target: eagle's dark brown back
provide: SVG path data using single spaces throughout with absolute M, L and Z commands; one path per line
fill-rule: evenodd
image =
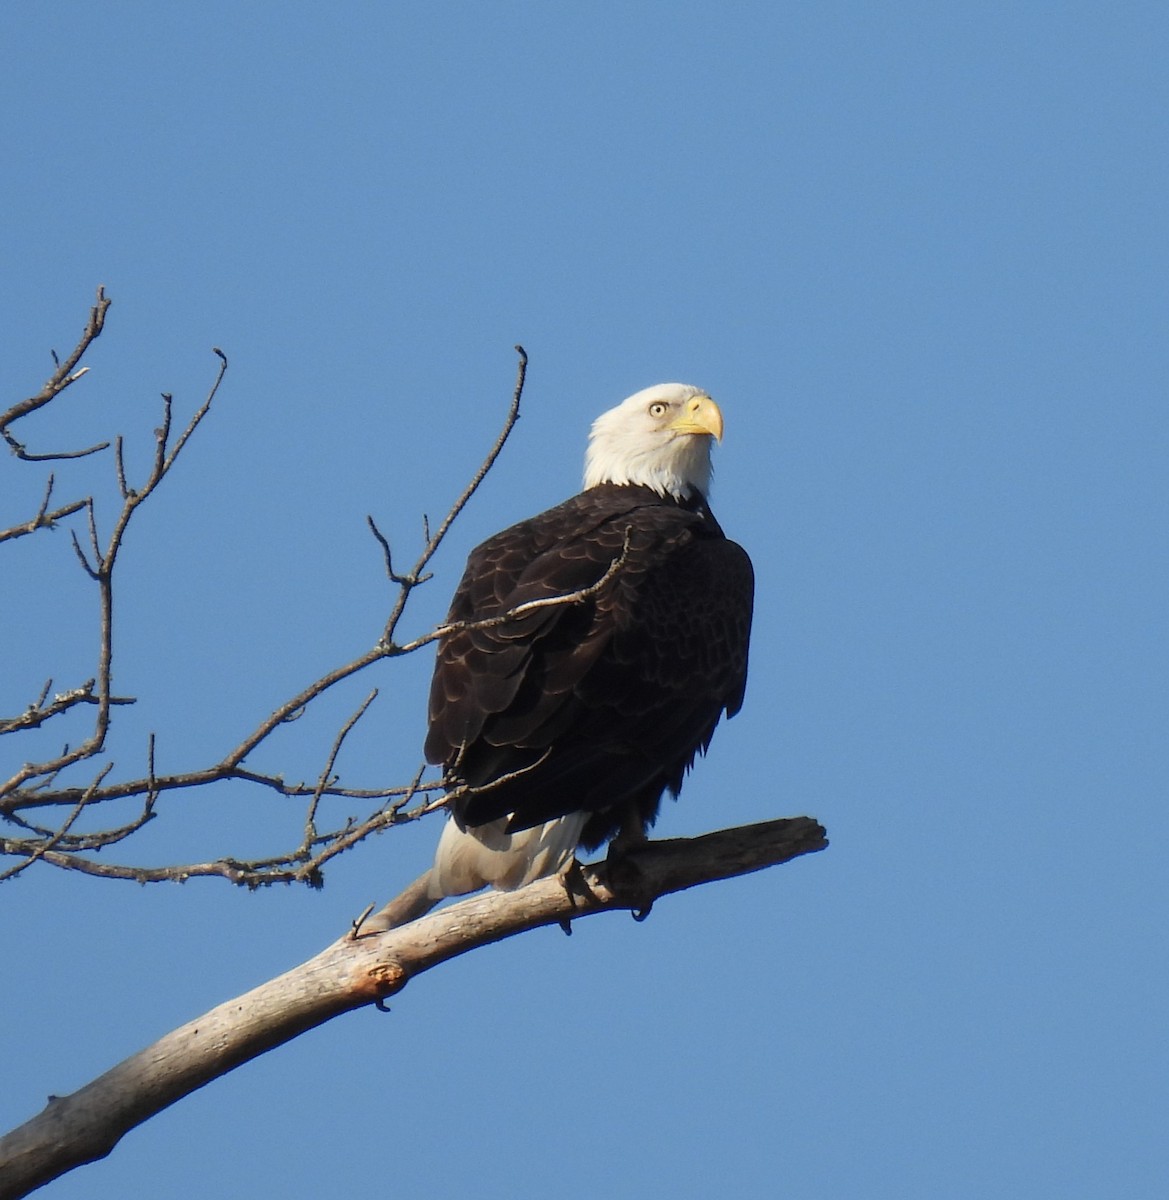
M 704 501 L 681 505 L 646 488 L 605 484 L 495 535 L 471 553 L 447 621 L 470 622 L 503 614 L 532 600 L 565 595 L 596 585 L 629 541 L 624 564 L 596 594 L 578 603 L 541 607 L 490 628 L 455 631 L 440 641 L 431 691 L 426 757 L 478 790 L 458 801 L 456 817 L 473 826 L 514 813 L 510 828 L 523 829 L 578 810 L 592 813 L 582 840 L 591 847 L 611 835 L 632 801 L 647 825 L 655 818 L 664 789 L 676 794 L 696 753 L 704 751 L 723 712 L 733 716 L 743 702 L 754 585 L 751 564 L 743 548 L 726 539 Z

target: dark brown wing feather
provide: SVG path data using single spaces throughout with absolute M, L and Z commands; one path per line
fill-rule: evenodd
M 454 632 L 441 640 L 431 690 L 427 757 L 479 790 L 460 801 L 456 816 L 474 826 L 514 813 L 510 827 L 519 830 L 577 810 L 594 814 L 585 828 L 584 843 L 593 846 L 612 834 L 632 803 L 646 825 L 653 822 L 664 790 L 676 794 L 696 753 L 706 750 L 720 715 L 738 712 L 745 687 L 753 585 L 751 563 L 742 548 L 727 540 L 704 502 L 681 505 L 643 488 L 602 485 L 491 538 L 472 553 L 448 614 L 450 622 L 473 621 L 507 612 L 528 601 L 578 591 L 600 581 L 630 538 L 625 564 L 595 596 L 581 603 L 544 607 L 492 628 Z

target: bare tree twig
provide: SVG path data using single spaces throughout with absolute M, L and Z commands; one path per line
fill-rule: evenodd
M 43 528 L 53 528 L 57 522 L 85 507 L 86 499 L 75 501 L 50 512 L 48 508 L 55 483 L 55 477 L 51 472 L 48 478 L 44 497 L 36 515 L 28 521 L 0 531 L 0 542 L 27 535 Z
M 36 453 L 27 451 L 23 444 L 15 440 L 7 429 L 0 429 L 0 434 L 8 443 L 16 457 L 27 462 L 43 462 L 64 461 L 83 458 L 99 453 L 109 448 L 110 443 L 106 441 L 79 450 Z M 72 382 L 86 372 L 88 367 L 74 375 L 68 382 Z
M 34 728 L 80 704 L 98 704 L 98 699 L 94 694 L 96 679 L 91 679 L 80 686 L 55 696 L 50 704 L 44 705 L 48 689 L 21 714 L 12 718 L 0 718 L 0 735 Z M 136 702 L 134 698 L 110 696 L 110 705 L 129 705 Z
M 376 687 L 367 696 L 360 706 L 349 718 L 338 732 L 331 747 L 327 761 L 319 777 L 318 783 L 311 796 L 305 819 L 304 838 L 300 852 L 306 861 L 311 857 L 311 849 L 317 840 L 316 816 L 325 788 L 333 779 L 333 774 L 337 758 L 346 738 L 374 701 L 378 694 Z
M 91 310 L 89 320 L 77 345 L 63 362 L 57 362 L 57 368 L 38 393 L 14 405 L 0 415 L 0 433 L 16 456 L 27 461 L 42 461 L 83 457 L 107 448 L 108 442 L 79 451 L 35 455 L 27 452 L 26 447 L 13 436 L 10 430 L 12 424 L 47 404 L 88 371 L 87 367 L 78 368 L 78 364 L 94 340 L 100 336 L 111 301 L 105 294 L 103 287 L 98 287 L 96 303 Z
M 157 793 L 186 790 L 224 781 L 239 781 L 267 788 L 289 798 L 309 798 L 317 791 L 319 783 L 291 782 L 276 774 L 268 774 L 222 761 L 212 766 L 187 772 L 146 775 L 108 784 L 93 795 L 94 804 L 141 796 L 153 791 Z M 18 811 L 74 804 L 84 789 L 77 787 L 29 787 L 0 800 L 0 817 L 10 817 Z M 407 786 L 397 785 L 380 788 L 347 788 L 329 785 L 320 790 L 322 796 L 359 800 L 382 801 L 402 796 L 411 789 Z M 442 786 L 442 780 L 438 779 L 413 790 L 433 790 Z
M 99 786 L 101 781 L 112 768 L 112 764 L 107 764 L 97 776 L 87 793 L 81 797 L 59 829 L 42 840 L 38 840 L 25 859 L 12 867 L 0 872 L 0 882 L 13 877 L 22 872 L 47 853 L 51 852 L 69 835 L 69 831 L 86 807 L 93 791 Z
M 90 497 L 86 503 L 90 541 L 90 557 L 86 556 L 74 534 L 74 548 L 88 574 L 98 583 L 100 624 L 98 664 L 96 676 L 96 716 L 93 730 L 82 742 L 52 760 L 25 764 L 7 781 L 0 786 L 0 797 L 13 793 L 29 780 L 57 773 L 101 752 L 108 734 L 111 703 L 111 668 L 113 649 L 114 570 L 128 525 L 138 507 L 148 499 L 173 466 L 179 452 L 208 412 L 227 369 L 227 360 L 221 351 L 215 350 L 222 364 L 203 404 L 191 419 L 184 433 L 168 456 L 167 445 L 171 421 L 171 396 L 164 395 L 164 423 L 156 433 L 156 450 L 153 467 L 143 486 L 137 490 L 127 487 L 120 438 L 117 443 L 116 470 L 123 503 L 104 550 L 100 544 L 93 501 Z M 34 406 L 21 411 L 19 405 L 12 410 L 19 416 L 48 402 L 65 384 L 50 392 L 54 380 L 50 381 Z M 96 320 L 98 336 L 105 310 L 95 310 L 91 325 Z M 66 363 L 75 362 L 88 343 L 85 339 Z
M 384 628 L 380 644 L 389 650 L 393 648 L 396 630 L 413 588 L 424 582 L 423 571 L 439 548 L 451 526 L 477 491 L 498 458 L 519 418 L 521 401 L 525 382 L 528 357 L 522 346 L 517 345 L 515 349 L 519 357 L 516 380 L 511 403 L 502 429 L 494 445 L 462 493 L 453 504 L 437 530 L 431 536 L 428 521 L 424 520 L 426 535 L 425 547 L 409 573 L 394 580 L 400 585 L 399 595 Z M 382 544 L 386 557 L 387 569 L 395 579 L 390 564 L 389 546 L 370 521 L 371 526 Z
M 613 559 L 603 575 L 594 583 L 571 592 L 526 601 L 502 613 L 471 621 L 452 622 L 438 627 L 432 631 L 396 648 L 399 654 L 410 653 L 435 641 L 454 633 L 498 627 L 519 620 L 531 612 L 553 607 L 569 606 L 585 602 L 599 594 L 612 580 L 625 564 L 628 557 L 630 532 L 627 528 L 621 553 Z

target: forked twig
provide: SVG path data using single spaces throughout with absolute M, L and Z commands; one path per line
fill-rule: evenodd
M 77 367 L 81 359 L 93 342 L 102 332 L 111 301 L 105 294 L 103 287 L 98 287 L 96 303 L 91 310 L 89 320 L 76 346 L 63 362 L 54 354 L 56 369 L 38 393 L 19 402 L 0 414 L 0 433 L 18 459 L 33 462 L 75 459 L 96 453 L 109 447 L 108 441 L 81 450 L 33 455 L 11 432 L 10 427 L 19 420 L 43 407 L 89 371 L 88 367 Z

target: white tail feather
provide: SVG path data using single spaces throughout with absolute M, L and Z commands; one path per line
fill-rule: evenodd
M 448 818 L 438 845 L 428 891 L 431 899 L 468 894 L 489 885 L 501 890 L 515 890 L 537 879 L 557 873 L 571 861 L 587 816 L 583 813 L 574 813 L 529 829 L 509 834 L 505 830 L 507 817 L 483 826 L 462 829 L 453 818 Z

